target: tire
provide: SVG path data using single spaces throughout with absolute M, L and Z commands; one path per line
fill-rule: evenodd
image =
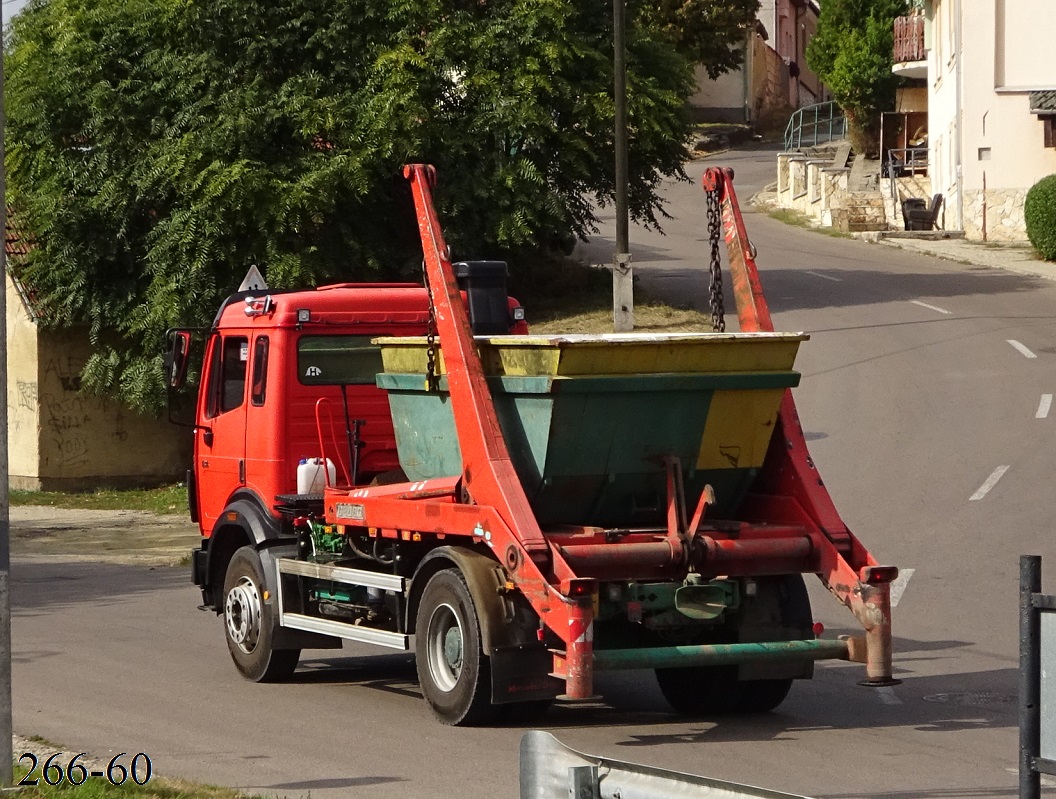
M 457 726 L 467 726 L 485 723 L 496 718 L 500 709 L 490 702 L 490 672 L 489 661 L 482 651 L 479 624 L 471 595 L 464 577 L 456 569 L 445 569 L 432 576 L 424 589 L 416 618 L 415 650 L 417 671 L 423 694 L 433 713 L 442 723 Z
M 554 699 L 542 699 L 501 705 L 501 721 L 513 724 L 529 724 L 539 722 L 547 713 L 554 704 Z
M 774 710 L 785 700 L 793 684 L 793 679 L 738 680 L 738 668 L 734 666 L 694 667 L 656 670 L 657 679 L 663 696 L 679 714 L 689 716 L 705 716 L 738 713 L 764 713 Z M 812 619 L 809 597 L 801 574 L 759 579 L 759 592 L 767 612 L 778 618 L 784 640 L 791 640 L 810 634 Z
M 768 601 L 776 604 L 775 612 L 779 615 L 786 630 L 788 640 L 812 636 L 813 619 L 808 593 L 802 575 L 794 574 L 770 578 L 766 581 L 760 581 L 760 590 L 767 592 Z M 741 683 L 742 689 L 738 710 L 754 714 L 769 712 L 777 708 L 785 699 L 791 690 L 794 680 L 790 678 L 745 681 Z
M 703 667 L 663 668 L 655 670 L 658 685 L 664 697 L 678 714 L 691 717 L 701 717 L 729 714 L 739 709 L 743 696 L 743 688 L 746 684 L 738 681 L 736 666 L 705 666 Z
M 300 655 L 300 649 L 274 650 L 271 645 L 275 624 L 273 607 L 265 604 L 262 599 L 266 584 L 260 559 L 254 547 L 246 546 L 237 550 L 229 563 L 224 582 L 222 612 L 228 648 L 237 670 L 246 678 L 255 682 L 271 682 L 285 680 L 295 671 Z
M 769 679 L 765 680 L 746 681 L 741 683 L 742 693 L 738 707 L 740 711 L 747 713 L 766 713 L 775 709 L 786 699 L 794 681 L 790 679 Z

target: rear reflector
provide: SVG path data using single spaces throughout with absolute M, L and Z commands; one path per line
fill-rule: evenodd
M 898 577 L 898 568 L 893 566 L 872 566 L 862 568 L 860 574 L 860 579 L 867 584 L 872 585 L 879 585 L 889 583 Z

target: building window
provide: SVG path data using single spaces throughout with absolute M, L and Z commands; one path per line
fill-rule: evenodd
M 1043 116 L 1039 117 L 1043 124 L 1044 128 L 1044 146 L 1047 148 L 1056 148 L 1056 114 L 1049 116 Z

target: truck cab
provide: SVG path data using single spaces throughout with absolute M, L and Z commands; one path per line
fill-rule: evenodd
M 297 468 L 305 459 L 320 458 L 333 462 L 337 485 L 352 487 L 401 475 L 387 394 L 376 386 L 376 375 L 382 371 L 380 348 L 371 342 L 376 337 L 426 336 L 430 328 L 429 290 L 415 283 L 341 284 L 308 290 L 235 292 L 220 307 L 207 336 L 194 422 L 193 468 L 188 472 L 189 506 L 204 538 L 192 557 L 193 581 L 203 589 L 204 606 L 220 611 L 224 576 L 233 553 L 244 545 L 264 550 L 295 541 L 294 518 L 321 509 L 323 496 L 297 494 Z M 522 309 L 506 295 L 505 264 L 497 262 L 465 262 L 459 265 L 459 283 L 475 329 L 480 332 L 527 333 Z M 188 354 L 189 331 L 170 333 L 170 387 L 175 387 L 187 368 L 174 353 Z

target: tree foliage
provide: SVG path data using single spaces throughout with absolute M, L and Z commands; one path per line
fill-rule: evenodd
M 878 146 L 880 116 L 883 111 L 892 110 L 899 78 L 892 73 L 894 20 L 907 12 L 907 0 L 827 0 L 822 4 L 816 33 L 809 43 L 806 55 L 808 64 L 832 93 L 834 99 L 848 118 L 852 143 L 861 152 L 875 152 Z
M 158 409 L 163 403 L 160 356 L 165 328 L 206 324 L 252 263 L 260 267 L 272 287 L 308 286 L 334 280 L 369 280 L 412 273 L 421 258 L 408 190 L 399 176 L 405 162 L 429 162 L 438 166 L 440 214 L 456 254 L 467 257 L 534 248 L 561 234 L 586 235 L 595 228 L 594 210 L 614 195 L 611 5 L 603 0 L 174 0 L 34 0 L 12 23 L 6 55 L 9 194 L 19 225 L 36 243 L 23 272 L 47 325 L 87 325 L 96 351 L 82 374 L 85 389 L 114 396 L 139 409 Z M 672 18 L 705 23 L 713 5 L 717 24 L 731 25 L 754 0 L 690 0 L 662 11 L 632 3 L 628 12 L 631 214 L 654 226 L 663 212 L 656 190 L 662 178 L 681 175 L 688 121 L 684 103 L 693 86 L 690 56 L 706 55 L 714 71 L 729 68 L 729 48 L 743 39 L 743 29 L 729 28 L 695 50 L 673 33 Z
M 742 46 L 748 32 L 753 28 L 760 5 L 759 0 L 659 0 L 654 6 L 643 9 L 644 19 L 660 27 L 674 42 L 676 47 L 693 62 L 703 65 L 712 79 L 739 66 L 742 60 Z

